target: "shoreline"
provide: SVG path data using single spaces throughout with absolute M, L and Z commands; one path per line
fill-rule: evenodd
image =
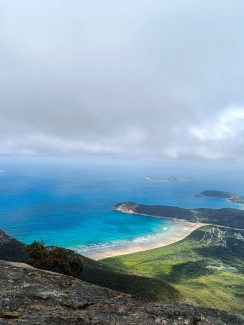
M 195 230 L 204 226 L 207 226 L 208 224 L 197 222 L 199 223 L 194 223 L 186 221 L 181 219 L 169 218 L 164 218 L 167 219 L 171 219 L 177 224 L 178 228 L 173 234 L 169 232 L 164 238 L 153 238 L 150 243 L 134 244 L 133 245 L 133 241 L 130 246 L 126 247 L 121 247 L 107 248 L 103 251 L 96 251 L 85 254 L 79 251 L 84 255 L 90 258 L 98 261 L 99 260 L 111 257 L 140 252 L 148 250 L 162 247 L 170 245 L 184 239 L 188 236 Z M 151 217 L 164 219 L 162 217 L 150 216 Z

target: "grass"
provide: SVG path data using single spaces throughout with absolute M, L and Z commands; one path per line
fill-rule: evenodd
M 102 260 L 103 264 L 123 273 L 143 276 L 160 280 L 164 280 L 179 290 L 182 302 L 201 305 L 244 315 L 243 299 L 244 297 L 244 247 L 243 243 L 244 231 L 239 231 L 226 228 L 225 229 L 212 226 L 206 226 L 195 231 L 185 239 L 174 244 L 165 247 L 132 254 L 125 255 Z
M 101 263 L 85 257 L 81 255 L 83 266 L 83 270 L 79 277 L 79 278 L 88 282 L 119 291 L 129 294 L 139 299 L 149 301 L 157 301 L 161 300 L 166 302 L 177 301 L 180 299 L 180 294 L 178 290 L 173 286 L 166 282 L 161 279 L 151 278 L 130 274 L 118 272 L 112 268 Z

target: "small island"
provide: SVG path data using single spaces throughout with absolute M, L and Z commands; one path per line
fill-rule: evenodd
M 171 176 L 173 175 L 169 176 L 166 178 L 167 181 L 172 182 L 178 182 L 183 181 L 183 178 L 176 176 Z
M 244 196 L 240 196 L 240 195 L 229 192 L 217 190 L 206 190 L 195 195 L 198 197 L 218 198 L 221 198 L 226 199 L 233 203 L 238 204 L 244 204 Z

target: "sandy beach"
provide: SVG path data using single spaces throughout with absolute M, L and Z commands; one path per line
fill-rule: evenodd
M 185 220 L 174 219 L 177 225 L 177 231 L 175 231 L 173 235 L 171 233 L 167 234 L 167 232 L 163 238 L 154 237 L 150 243 L 141 243 L 137 245 L 133 242 L 130 246 L 124 247 L 120 247 L 106 248 L 106 250 L 96 251 L 88 253 L 86 256 L 96 260 L 127 254 L 148 250 L 161 247 L 166 246 L 179 241 L 185 238 L 195 230 L 203 226 L 206 226 L 206 224 L 200 223 L 195 223 L 184 221 Z

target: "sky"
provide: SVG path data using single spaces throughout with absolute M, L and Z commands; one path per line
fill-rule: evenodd
M 244 154 L 244 0 L 70 0 L 0 0 L 0 155 L 80 155 L 160 157 L 178 159 L 244 159 Z

